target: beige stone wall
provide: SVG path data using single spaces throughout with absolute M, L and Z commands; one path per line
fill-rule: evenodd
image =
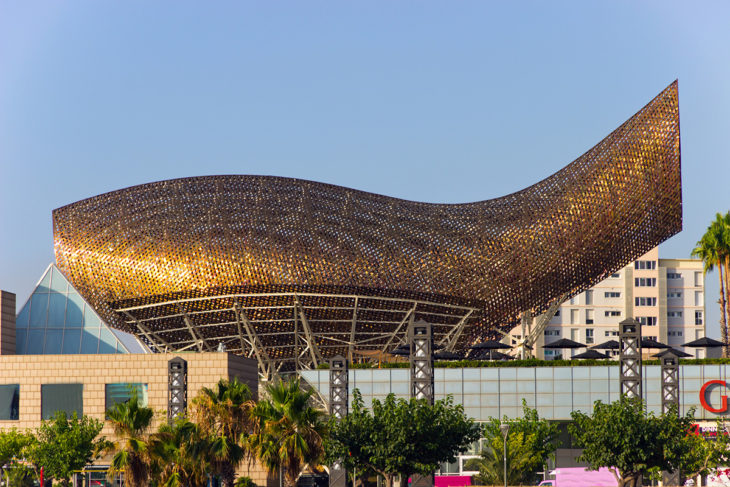
M 155 426 L 166 419 L 166 410 L 168 389 L 167 362 L 176 355 L 184 358 L 188 364 L 188 402 L 192 399 L 202 387 L 212 387 L 222 378 L 229 378 L 232 371 L 256 390 L 256 361 L 225 353 L 185 353 L 177 354 L 50 355 L 28 355 L 0 356 L 0 384 L 20 384 L 20 421 L 0 421 L 0 429 L 15 427 L 22 429 L 39 427 L 41 419 L 41 385 L 59 383 L 83 383 L 83 413 L 103 421 L 105 413 L 105 385 L 109 383 L 148 383 L 148 405 L 158 413 Z M 111 435 L 111 430 L 107 425 L 102 434 Z
M 241 381 L 246 382 L 255 394 L 258 390 L 256 361 L 227 353 L 182 353 L 178 354 L 124 354 L 102 355 L 0 355 L 0 384 L 20 384 L 20 417 L 18 421 L 0 421 L 0 429 L 36 429 L 41 423 L 41 384 L 74 383 L 83 383 L 83 413 L 101 421 L 105 421 L 105 385 L 111 383 L 148 383 L 148 406 L 156 411 L 153 431 L 165 420 L 168 396 L 168 383 L 167 362 L 174 357 L 181 357 L 187 361 L 188 373 L 188 405 L 202 387 L 213 387 L 222 378 L 238 377 Z M 263 468 L 253 464 L 250 469 L 245 465 L 239 474 L 250 476 L 258 485 L 265 486 L 272 483 Z M 107 422 L 101 434 L 110 438 L 114 435 Z M 108 464 L 109 459 L 101 459 L 99 464 Z

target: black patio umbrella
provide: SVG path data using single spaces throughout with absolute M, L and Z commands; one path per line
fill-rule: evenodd
M 659 342 L 651 338 L 641 338 L 641 348 L 658 349 L 667 349 L 671 348 L 670 346 Z
M 652 355 L 652 357 L 656 357 L 660 358 L 669 353 L 674 353 L 677 357 L 682 358 L 693 357 L 693 355 L 684 352 L 673 348 L 668 348 L 656 354 Z
M 542 346 L 542 348 L 551 349 L 574 349 L 586 347 L 586 345 L 580 343 L 566 338 L 563 338 L 556 341 Z
M 493 350 L 489 352 L 489 356 L 491 357 L 491 360 L 504 360 L 502 361 L 511 360 L 516 360 L 513 356 L 496 351 Z
M 697 339 L 693 341 L 686 343 L 681 346 L 688 347 L 701 348 L 699 347 L 712 348 L 720 347 L 724 346 L 722 342 L 708 337 L 702 337 L 704 338 Z
M 513 348 L 511 346 L 500 342 L 495 340 L 489 340 L 479 343 L 477 343 L 469 348 L 476 350 L 488 350 L 509 349 Z
M 591 347 L 590 348 L 594 350 L 619 350 L 620 348 L 620 343 L 616 340 L 609 340 L 605 342 Z
M 433 358 L 436 360 L 450 361 L 451 360 L 462 360 L 463 358 L 461 355 L 453 352 L 445 351 L 441 351 L 433 354 Z
M 398 355 L 408 356 L 410 353 L 410 348 L 408 344 L 401 344 L 390 352 L 391 354 Z M 444 347 L 441 345 L 434 344 L 433 347 L 434 350 L 438 350 Z
M 610 357 L 605 354 L 598 352 L 597 350 L 589 349 L 588 351 L 573 356 L 572 359 L 606 359 Z
M 399 347 L 388 352 L 392 355 L 403 356 L 410 356 L 410 352 L 407 346 L 404 348 Z

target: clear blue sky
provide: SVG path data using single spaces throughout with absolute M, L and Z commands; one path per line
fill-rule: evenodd
M 596 143 L 679 77 L 684 199 L 684 231 L 660 247 L 663 257 L 686 257 L 716 211 L 729 210 L 730 128 L 730 2 L 612 1 L 597 2 L 377 1 L 177 2 L 0 1 L 0 288 L 16 292 L 22 305 L 45 266 L 53 260 L 51 209 L 97 194 L 155 180 L 207 174 L 265 174 L 306 178 L 408 199 L 432 202 L 466 202 L 496 197 L 521 189 L 555 172 Z M 708 275 L 709 334 L 717 337 L 717 276 Z

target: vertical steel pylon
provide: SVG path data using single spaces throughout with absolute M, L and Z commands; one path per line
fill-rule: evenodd
M 343 357 L 338 355 L 330 360 L 330 394 L 329 407 L 330 415 L 338 421 L 348 414 L 348 361 Z M 336 461 L 330 466 L 329 475 L 329 483 L 330 487 L 345 487 L 347 483 L 347 472 L 340 461 Z
M 620 376 L 620 390 L 622 397 L 643 399 L 642 379 L 641 336 L 641 324 L 633 318 L 629 318 L 619 323 L 619 330 L 620 352 L 619 358 Z

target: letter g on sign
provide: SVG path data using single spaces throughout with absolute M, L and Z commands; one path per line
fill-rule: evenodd
M 725 381 L 719 380 L 712 380 L 705 383 L 702 387 L 700 391 L 700 400 L 702 407 L 711 412 L 716 413 L 722 413 L 727 412 L 728 408 L 728 399 L 726 395 L 721 395 L 721 404 L 720 408 L 713 408 L 707 400 L 707 389 L 711 386 L 716 385 L 720 385 L 724 386 L 726 385 Z

